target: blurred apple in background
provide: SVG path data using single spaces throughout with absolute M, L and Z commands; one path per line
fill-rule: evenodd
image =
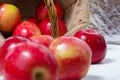
M 50 19 L 48 18 L 46 19 L 41 21 L 38 27 L 39 27 L 39 28 L 41 32 L 41 34 L 46 35 L 51 35 L 51 26 Z M 64 35 L 67 31 L 67 27 L 65 23 L 59 19 L 58 20 L 58 28 L 59 36 L 60 36 Z
M 48 48 L 42 45 L 35 43 L 31 41 L 27 41 L 29 42 L 22 42 L 20 43 L 9 52 L 8 54 L 10 54 L 5 57 L 6 59 L 4 63 L 3 73 L 5 80 L 58 80 L 58 67 L 56 61 L 51 52 Z
M 91 50 L 89 46 L 83 41 L 75 37 L 62 36 L 57 38 L 51 43 L 50 48 L 51 52 L 52 51 L 54 56 L 57 61 L 59 70 L 59 80 L 79 80 L 84 77 L 87 73 L 89 69 L 89 67 L 91 63 Z
M 45 1 L 42 1 L 37 5 L 36 10 L 36 15 L 37 17 L 40 21 L 45 19 L 48 18 L 49 18 L 48 11 L 46 6 L 44 2 Z M 56 1 L 54 1 L 54 3 L 57 13 L 59 19 L 62 19 L 63 17 L 63 10 L 60 4 Z
M 28 38 L 32 36 L 37 36 L 41 35 L 41 33 L 37 25 L 31 22 L 27 21 L 23 21 L 23 22 L 16 26 L 16 27 L 13 32 L 13 36 L 22 36 Z
M 0 3 L 0 31 L 8 32 L 12 32 L 12 31 L 16 26 L 17 25 L 21 22 L 21 12 L 20 11 L 15 5 L 6 3 L 2 3 L 1 5 Z
M 92 62 L 90 63 L 98 63 L 102 61 L 105 57 L 106 53 L 106 49 L 107 45 L 106 47 L 106 42 L 103 36 L 96 30 L 90 29 L 86 29 L 88 30 L 80 30 L 77 32 L 76 32 L 74 36 L 79 38 L 80 39 L 81 39 L 87 43 L 90 47 L 92 51 Z
M 39 24 L 39 21 L 34 17 L 25 17 L 24 16 L 23 21 L 25 21 L 31 22 L 37 25 Z
M 3 41 L 0 45 L 0 73 L 3 73 L 1 72 L 3 68 L 3 64 L 5 59 L 5 56 L 9 53 L 7 52 L 11 51 L 11 49 L 15 47 L 18 43 L 22 42 L 29 41 L 28 39 L 23 37 L 17 36 L 12 36 L 8 38 Z
M 49 47 L 52 41 L 54 40 L 53 37 L 52 37 L 48 35 L 41 35 L 39 36 L 33 36 L 29 38 L 30 40 L 37 43 L 42 44 L 47 47 Z

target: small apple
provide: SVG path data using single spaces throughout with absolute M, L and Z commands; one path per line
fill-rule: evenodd
M 47 47 L 49 47 L 52 41 L 54 40 L 53 37 L 52 37 L 48 35 L 42 35 L 38 36 L 33 36 L 29 38 L 31 41 L 45 45 Z
M 41 35 L 41 33 L 37 25 L 31 22 L 27 21 L 25 21 L 21 22 L 18 26 L 17 25 L 13 32 L 13 36 L 22 36 L 28 38 L 32 36 L 37 36 Z
M 58 80 L 58 69 L 56 61 L 54 58 L 54 57 L 51 52 L 48 48 L 42 45 L 35 43 L 31 41 L 27 41 L 29 42 L 24 42 L 20 43 L 13 49 L 7 54 L 10 54 L 6 56 L 5 59 L 3 71 L 3 75 L 5 79 L 6 80 Z
M 92 63 L 91 61 L 92 65 L 94 63 L 98 63 L 102 61 L 105 57 L 106 53 L 106 49 L 107 45 L 106 47 L 106 42 L 104 38 L 98 31 L 92 29 L 89 29 L 85 30 L 80 30 L 77 32 L 76 32 L 74 36 L 79 38 L 80 39 L 81 39 L 87 43 L 90 47 L 92 51 Z
M 47 18 L 49 18 L 48 11 L 48 10 L 44 2 L 45 1 L 42 1 L 37 5 L 36 10 L 36 14 L 37 18 L 41 21 Z M 63 10 L 60 4 L 56 1 L 54 1 L 54 3 L 57 13 L 59 19 L 62 19 L 63 17 Z
M 16 26 L 17 25 L 21 22 L 21 12 L 20 11 L 15 5 L 6 3 L 2 3 L 0 6 L 0 31 L 8 32 L 12 32 L 12 31 Z
M 23 37 L 17 36 L 12 36 L 8 38 L 3 41 L 0 45 L 0 73 L 2 73 L 2 70 L 3 66 L 2 66 L 4 62 L 4 59 L 8 52 L 13 48 L 19 43 L 21 42 L 30 41 L 28 39 Z
M 59 74 L 59 80 L 79 80 L 84 77 L 87 73 L 89 69 L 90 63 L 91 65 L 91 50 L 89 46 L 83 41 L 75 37 L 62 36 L 57 38 L 51 43 L 51 44 L 49 48 L 52 51 L 55 58 L 58 64 Z
M 26 21 L 31 22 L 37 25 L 39 24 L 38 20 L 34 17 L 29 17 L 27 18 L 23 18 L 23 21 Z
M 39 27 L 39 28 L 41 32 L 41 34 L 46 35 L 51 35 L 51 26 L 50 19 L 48 18 L 46 19 L 41 21 L 41 22 L 38 27 Z M 65 23 L 59 19 L 58 20 L 58 28 L 59 36 L 60 36 L 64 35 L 67 31 L 67 27 Z

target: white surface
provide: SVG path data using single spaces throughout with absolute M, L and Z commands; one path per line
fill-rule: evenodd
M 120 80 L 120 45 L 108 45 L 107 48 L 107 53 L 105 58 L 101 63 L 97 64 L 91 65 L 88 73 L 86 77 L 81 80 Z
M 108 45 L 107 48 L 107 53 L 105 58 L 101 63 L 97 64 L 91 65 L 87 75 L 81 80 L 120 80 L 120 45 Z M 1 78 L 0 76 L 0 80 L 3 80 L 2 76 Z

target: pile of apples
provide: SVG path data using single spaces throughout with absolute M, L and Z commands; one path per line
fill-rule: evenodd
M 35 13 L 36 15 L 28 17 L 22 16 L 22 14 L 19 8 L 16 6 L 12 4 L 4 3 L 0 5 L 0 31 L 4 32 L 5 34 L 5 32 L 12 33 L 13 36 L 19 36 L 28 37 L 26 38 L 33 36 L 38 36 L 42 34 L 43 35 L 51 35 L 52 31 L 51 33 L 51 28 L 50 24 L 51 25 L 48 12 L 46 5 L 45 6 L 44 1 L 40 1 L 40 3 L 36 6 Z M 59 3 L 55 1 L 54 0 L 54 4 L 57 10 L 56 13 L 57 11 L 58 19 L 58 26 L 59 36 L 60 36 L 64 35 L 67 31 L 67 27 L 65 23 L 62 21 L 63 17 L 63 10 Z
M 64 36 L 64 35 L 67 31 L 67 27 L 64 22 L 65 21 L 62 21 L 64 13 L 62 8 L 60 4 L 56 1 L 54 1 L 55 6 L 57 11 L 58 19 L 58 27 L 59 35 L 56 39 L 51 36 L 51 25 L 47 9 L 44 3 L 45 2 L 40 2 L 36 7 L 36 17 L 30 17 L 26 19 L 22 20 L 22 15 L 19 9 L 16 5 L 6 3 L 0 4 L 0 31 L 3 32 L 12 33 L 12 35 L 6 38 L 0 45 L 0 72 L 1 74 L 4 78 L 4 80 L 79 80 L 86 76 L 88 71 L 91 64 L 99 63 L 100 62 L 105 58 L 106 52 L 106 43 L 104 37 L 97 31 L 92 29 L 82 30 L 78 30 L 75 34 L 74 36 Z

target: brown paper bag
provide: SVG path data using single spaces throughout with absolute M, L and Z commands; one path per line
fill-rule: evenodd
M 87 26 L 89 22 L 89 9 L 88 0 L 58 0 L 61 4 L 62 5 L 65 12 L 64 20 L 66 23 L 68 27 L 68 32 L 64 35 L 71 35 L 69 36 L 74 35 L 74 33 L 81 29 L 85 29 Z
M 5 40 L 4 36 L 0 33 L 0 44 Z

